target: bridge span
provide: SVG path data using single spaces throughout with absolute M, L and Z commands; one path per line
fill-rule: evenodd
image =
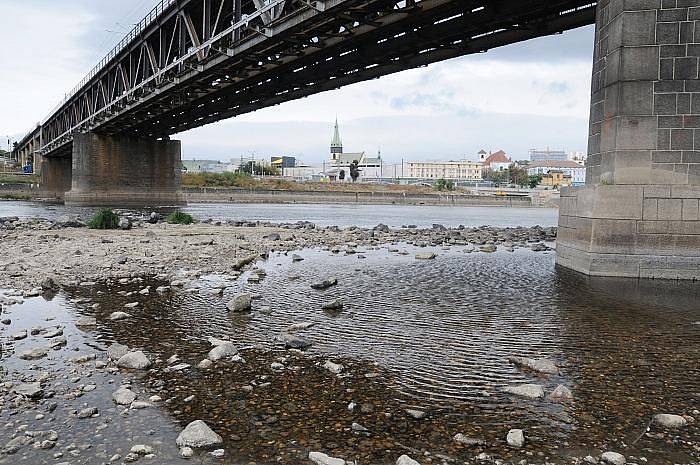
M 172 204 L 180 202 L 180 145 L 168 137 L 180 132 L 282 102 L 408 69 L 594 23 L 596 29 L 586 186 L 562 192 L 556 264 L 592 275 L 700 279 L 700 5 L 697 0 L 321 0 L 163 0 L 18 146 L 19 155 L 36 157 L 46 188 L 73 204 Z

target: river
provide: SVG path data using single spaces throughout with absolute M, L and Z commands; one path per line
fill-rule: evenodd
M 241 221 L 245 220 L 278 223 L 308 221 L 321 226 L 346 226 L 372 227 L 380 223 L 395 227 L 411 224 L 421 227 L 429 227 L 436 222 L 447 227 L 490 225 L 500 227 L 528 226 L 556 226 L 558 210 L 550 208 L 531 208 L 440 206 L 363 205 L 297 204 L 192 204 L 182 209 L 200 220 L 208 219 Z M 84 219 L 90 218 L 96 209 L 84 207 L 73 207 L 35 202 L 15 201 L 0 201 L 0 217 L 15 216 L 24 218 L 33 217 L 57 219 L 63 216 L 79 216 Z

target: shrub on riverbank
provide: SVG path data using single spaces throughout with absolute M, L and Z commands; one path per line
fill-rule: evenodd
M 170 224 L 181 224 L 188 225 L 194 223 L 194 220 L 192 216 L 186 213 L 180 212 L 174 212 L 166 217 L 166 222 Z
M 118 229 L 120 220 L 119 216 L 109 209 L 101 209 L 96 213 L 88 224 L 89 228 L 94 229 Z

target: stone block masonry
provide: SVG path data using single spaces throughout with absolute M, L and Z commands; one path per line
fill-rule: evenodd
M 565 190 L 562 194 L 556 264 L 592 275 L 682 279 L 700 279 L 700 101 L 700 3 L 696 0 L 600 0 L 597 13 L 586 187 Z
M 159 206 L 171 206 L 183 204 L 183 198 L 181 192 L 181 146 L 179 141 L 159 140 L 125 136 L 112 136 L 88 133 L 74 135 L 72 158 L 72 177 L 71 190 L 65 194 L 65 203 L 71 205 L 152 207 Z

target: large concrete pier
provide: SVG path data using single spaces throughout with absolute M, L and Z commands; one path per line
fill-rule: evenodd
M 47 191 L 60 197 L 63 188 L 65 203 L 69 205 L 104 206 L 167 206 L 183 204 L 181 189 L 181 146 L 179 141 L 159 140 L 125 136 L 112 136 L 87 133 L 74 135 L 73 149 L 71 158 L 46 158 L 42 170 L 42 178 L 46 180 Z M 71 164 L 65 161 L 72 160 Z
M 642 0 L 638 1 L 602 0 L 598 5 L 586 187 L 562 191 L 556 264 L 591 275 L 651 278 L 700 279 L 700 83 L 698 76 L 700 44 L 700 8 L 695 0 Z

